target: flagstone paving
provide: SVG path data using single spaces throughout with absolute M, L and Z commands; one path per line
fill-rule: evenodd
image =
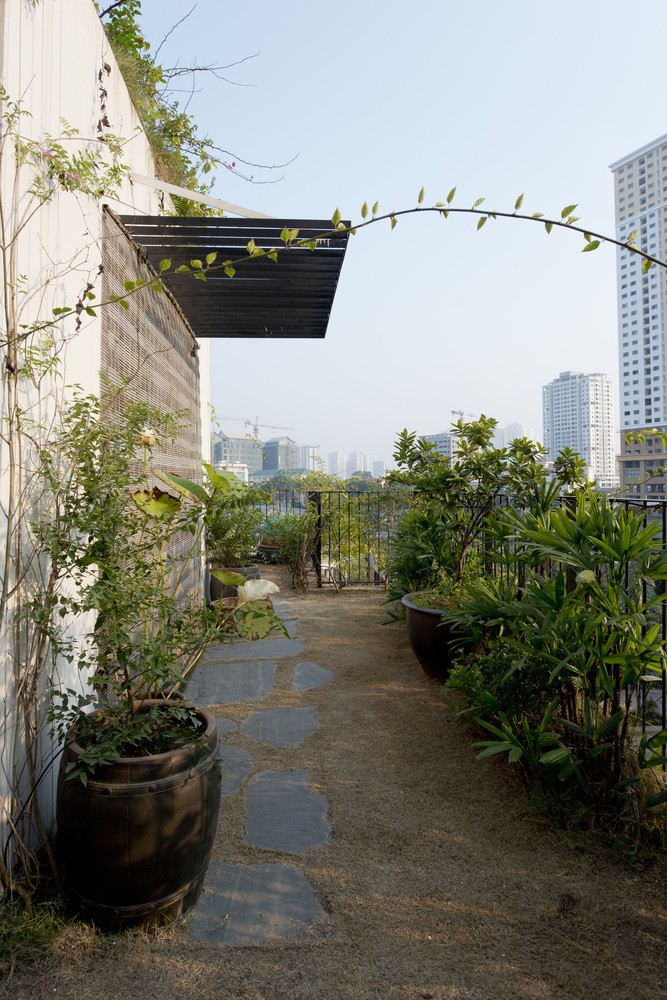
M 229 704 L 265 700 L 268 707 L 252 711 L 238 724 L 226 717 L 217 717 L 222 771 L 221 796 L 240 799 L 245 813 L 245 842 L 267 852 L 267 864 L 229 864 L 216 861 L 210 865 L 200 899 L 186 920 L 192 938 L 224 946 L 260 944 L 311 939 L 313 934 L 332 934 L 337 922 L 320 905 L 309 882 L 297 866 L 270 860 L 271 852 L 300 853 L 325 846 L 332 834 L 325 795 L 312 791 L 309 773 L 303 769 L 271 770 L 254 766 L 252 751 L 227 743 L 226 736 L 236 733 L 277 750 L 288 750 L 304 743 L 318 728 L 317 706 L 311 705 L 284 708 L 271 706 L 271 697 L 279 693 L 276 689 L 277 661 L 295 659 L 292 670 L 282 674 L 283 691 L 308 692 L 331 680 L 332 672 L 308 660 L 298 660 L 304 649 L 304 641 L 296 637 L 298 621 L 288 600 L 276 599 L 273 607 L 287 626 L 290 637 L 229 643 L 208 649 L 189 680 L 185 695 L 217 710 Z
M 317 708 L 312 706 L 302 708 L 277 708 L 253 712 L 241 725 L 241 729 L 244 734 L 254 739 L 268 743 L 274 747 L 294 747 L 298 746 L 317 729 Z
M 265 771 L 253 776 L 248 783 L 246 790 L 247 840 L 253 845 L 272 850 L 299 853 L 316 846 L 323 846 L 330 838 L 331 828 L 327 818 L 327 802 L 324 796 L 310 791 L 308 772 L 304 770 L 295 770 L 290 772 Z
M 310 937 L 317 930 L 325 929 L 334 922 L 317 900 L 308 881 L 296 867 L 285 864 L 232 865 L 224 863 L 212 863 L 209 869 L 206 887 L 195 909 L 189 919 L 189 931 L 196 939 L 222 945 L 250 945 Z
M 304 661 L 296 664 L 294 668 L 292 682 L 292 689 L 296 691 L 304 691 L 314 689 L 328 682 L 333 676 L 333 672 L 314 663 L 308 661 Z

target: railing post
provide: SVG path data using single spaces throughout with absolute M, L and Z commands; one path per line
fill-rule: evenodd
M 322 496 L 321 491 L 308 490 L 308 504 L 313 506 L 317 515 L 315 535 L 312 558 L 317 580 L 317 587 L 321 589 L 322 585 Z

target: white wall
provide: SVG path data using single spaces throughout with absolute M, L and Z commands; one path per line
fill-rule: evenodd
M 100 121 L 106 114 L 111 132 L 125 140 L 124 157 L 129 169 L 146 176 L 155 176 L 154 160 L 91 0 L 0 0 L 0 78 L 12 101 L 19 100 L 30 116 L 22 118 L 22 134 L 30 139 L 48 142 L 47 134 L 56 137 L 62 134 L 61 118 L 74 127 L 102 161 L 106 148 L 98 138 Z M 27 275 L 24 323 L 51 315 L 52 307 L 74 303 L 88 280 L 97 286 L 100 261 L 101 202 L 90 197 L 61 191 L 32 217 L 18 241 L 17 273 Z M 88 392 L 98 392 L 102 319 L 87 317 L 78 332 L 74 320 L 66 320 L 60 333 L 63 346 L 62 367 L 65 383 L 81 385 Z M 26 170 L 16 179 L 12 157 L 5 157 L 0 174 L 0 191 L 10 224 L 29 208 L 30 175 Z M 117 213 L 158 215 L 163 197 L 147 186 L 132 185 L 126 178 L 116 198 L 106 200 Z M 53 412 L 57 387 L 44 385 L 40 393 L 26 389 L 26 405 L 46 416 Z M 5 726 L 12 699 L 12 671 L 5 655 L 0 664 L 0 722 L 4 704 Z M 54 788 L 51 776 L 41 784 L 41 801 L 47 823 L 53 818 Z M 0 441 L 0 503 L 7 495 L 7 446 Z M 7 796 L 6 751 L 0 744 L 0 806 Z M 200 352 L 202 386 L 209 386 L 209 352 L 206 344 Z M 209 416 L 205 399 L 202 403 L 202 433 L 204 448 L 209 449 Z M 76 685 L 77 669 L 69 666 L 63 673 L 63 682 Z M 0 544 L 3 548 L 5 526 L 0 520 Z M 4 378 L 0 405 L 6 405 Z M 4 818 L 0 812 L 0 833 Z

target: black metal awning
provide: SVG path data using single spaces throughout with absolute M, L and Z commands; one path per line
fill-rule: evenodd
M 347 245 L 348 233 L 332 233 L 331 221 L 141 216 L 120 216 L 120 221 L 158 273 L 161 261 L 169 259 L 172 266 L 163 278 L 198 338 L 324 338 Z M 197 280 L 192 273 L 174 273 L 174 269 L 193 260 L 204 262 L 213 251 L 217 254 L 214 269 L 207 272 L 205 281 Z M 286 250 L 280 235 L 285 228 L 299 231 L 298 239 L 312 240 L 326 232 L 326 237 L 318 241 L 315 249 L 292 247 Z M 264 251 L 280 250 L 277 261 L 248 255 L 247 244 L 251 240 Z M 228 260 L 233 261 L 235 275 L 230 279 L 219 266 Z

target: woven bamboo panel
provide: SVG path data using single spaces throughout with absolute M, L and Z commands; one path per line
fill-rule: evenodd
M 128 399 L 147 402 L 165 412 L 182 414 L 181 431 L 175 442 L 155 450 L 152 457 L 155 468 L 201 482 L 200 387 L 196 340 L 174 301 L 166 294 L 147 289 L 128 297 L 129 309 L 112 305 L 104 311 L 101 356 L 101 373 L 115 382 L 127 381 L 127 388 L 118 397 L 118 408 Z M 113 294 L 123 295 L 125 282 L 150 278 L 153 272 L 140 257 L 122 226 L 111 212 L 105 211 L 103 223 L 103 261 L 102 296 L 105 301 Z M 190 558 L 181 593 L 186 594 L 201 593 L 201 559 Z M 192 538 L 188 536 L 170 552 L 173 559 L 182 559 L 191 548 Z

